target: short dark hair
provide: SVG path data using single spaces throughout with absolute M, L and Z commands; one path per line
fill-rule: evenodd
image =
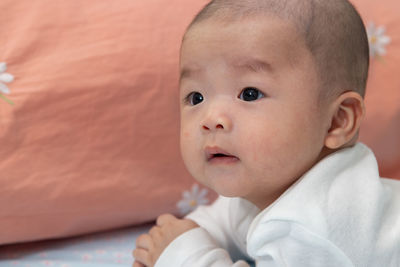
M 355 91 L 364 96 L 367 82 L 369 63 L 369 50 L 368 39 L 364 24 L 359 14 L 353 5 L 348 0 L 212 0 L 199 12 L 187 29 L 187 33 L 192 26 L 210 18 L 228 22 L 246 17 L 258 15 L 273 15 L 292 23 L 304 38 L 307 46 L 314 58 L 324 95 L 337 95 L 344 91 Z

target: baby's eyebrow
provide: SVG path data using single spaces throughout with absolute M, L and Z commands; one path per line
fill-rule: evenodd
M 235 60 L 231 62 L 231 66 L 236 69 L 246 70 L 252 72 L 269 72 L 269 73 L 273 72 L 273 68 L 271 64 L 263 60 L 258 59 L 254 58 L 247 58 L 243 59 Z M 185 66 L 181 69 L 180 74 L 180 80 L 187 78 L 193 75 L 195 75 L 203 71 L 205 71 L 204 70 L 197 66 Z
M 184 66 L 180 72 L 180 80 L 183 80 L 181 79 L 189 77 L 195 74 L 200 72 L 201 70 L 201 69 L 196 67 L 192 67 L 186 66 L 185 68 Z
M 251 58 L 246 58 L 248 59 L 244 59 L 238 60 L 236 61 L 232 64 L 235 69 L 242 69 L 247 70 L 251 72 L 273 72 L 273 68 L 271 64 L 265 61 L 259 59 Z

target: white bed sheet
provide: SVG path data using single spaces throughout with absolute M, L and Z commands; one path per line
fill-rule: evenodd
M 4 246 L 0 246 L 0 267 L 95 267 L 113 267 L 132 266 L 133 261 L 132 252 L 135 246 L 135 240 L 141 234 L 146 232 L 151 228 L 152 224 L 132 227 L 123 229 L 71 238 L 22 244 Z

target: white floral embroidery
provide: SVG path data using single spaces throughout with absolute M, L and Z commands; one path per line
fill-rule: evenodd
M 13 75 L 10 74 L 5 72 L 7 70 L 7 66 L 5 62 L 0 62 L 0 92 L 4 94 L 8 94 L 10 93 L 9 88 L 3 83 L 9 83 L 13 81 L 14 79 Z
M 177 203 L 177 207 L 179 208 L 181 215 L 185 215 L 194 210 L 200 205 L 203 205 L 208 203 L 209 201 L 206 197 L 208 190 L 203 188 L 204 189 L 200 190 L 198 184 L 194 184 L 192 187 L 191 191 L 184 191 L 182 195 L 183 197 L 184 198 Z
M 0 62 L 0 97 L 4 99 L 7 102 L 13 105 L 13 102 L 5 97 L 4 94 L 10 94 L 10 90 L 9 89 L 6 85 L 5 83 L 10 83 L 14 80 L 14 76 L 8 73 L 6 73 L 7 67 L 6 63 L 4 62 Z
M 391 38 L 385 35 L 385 30 L 386 30 L 384 26 L 376 27 L 374 23 L 370 22 L 367 28 L 367 31 L 370 48 L 370 53 L 371 57 L 380 56 L 386 55 L 386 51 L 385 46 L 389 44 L 391 42 Z

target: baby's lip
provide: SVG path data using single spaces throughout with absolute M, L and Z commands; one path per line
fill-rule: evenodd
M 212 159 L 217 155 L 221 155 L 227 157 L 237 158 L 238 159 L 236 156 L 231 154 L 225 150 L 217 146 L 208 146 L 205 148 L 205 152 L 207 161 L 211 160 Z

